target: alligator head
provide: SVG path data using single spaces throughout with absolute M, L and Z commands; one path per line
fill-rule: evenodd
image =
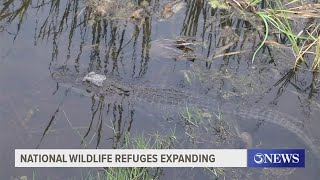
M 127 95 L 131 90 L 132 92 L 132 87 L 130 83 L 124 82 L 113 76 L 106 75 L 102 74 L 98 74 L 94 72 L 86 73 L 75 72 L 71 70 L 64 67 L 60 67 L 56 68 L 51 68 L 51 78 L 60 85 L 68 88 L 72 88 L 82 93 L 84 89 L 87 92 L 101 96 L 123 95 Z

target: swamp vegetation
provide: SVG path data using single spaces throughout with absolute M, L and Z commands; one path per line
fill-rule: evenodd
M 320 62 L 320 2 L 315 0 L 131 0 L 3 0 L 0 5 L 0 103 L 0 156 L 3 160 L 0 164 L 0 179 L 318 179 L 320 164 L 317 159 L 320 155 L 320 120 L 319 80 Z M 93 169 L 14 168 L 13 161 L 16 148 L 176 148 L 306 148 L 306 169 L 289 169 L 199 168 L 111 168 Z M 108 76 L 104 92 L 78 81 L 91 71 Z

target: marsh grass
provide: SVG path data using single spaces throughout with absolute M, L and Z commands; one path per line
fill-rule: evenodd
M 204 110 L 206 109 L 196 108 L 191 106 L 191 107 L 186 106 L 185 108 L 180 110 L 180 117 L 184 122 L 185 129 L 185 133 L 189 138 L 190 141 L 196 144 L 198 143 L 202 144 L 203 143 L 210 145 L 221 147 L 226 143 L 228 143 L 238 138 L 234 131 L 238 128 L 233 126 L 235 125 L 229 123 L 224 119 L 223 115 L 219 109 L 213 112 Z
M 292 48 L 293 53 L 296 58 L 296 61 L 301 60 L 303 60 L 303 54 L 301 54 L 301 49 L 298 44 L 298 40 L 302 40 L 306 41 L 310 39 L 310 37 L 305 37 L 301 36 L 301 32 L 298 33 L 298 34 L 294 32 L 294 27 L 292 23 L 291 23 L 289 19 L 289 15 L 285 13 L 285 8 L 281 2 L 282 1 L 276 1 L 278 11 L 271 8 L 264 11 L 257 11 L 256 14 L 263 20 L 265 28 L 265 33 L 264 38 L 262 42 L 255 52 L 252 59 L 252 62 L 254 62 L 256 54 L 263 46 L 267 40 L 269 36 L 269 32 L 271 28 L 273 28 L 280 33 L 281 33 L 287 37 L 289 41 Z
M 193 107 L 186 106 L 185 108 L 181 110 L 179 114 L 180 114 L 181 119 L 185 121 L 185 124 L 187 128 L 185 132 L 189 138 L 194 139 L 200 139 L 205 137 L 201 137 L 201 133 L 210 134 L 213 132 L 215 134 L 220 138 L 218 139 L 226 139 L 231 133 L 230 134 L 229 124 L 224 121 L 222 114 L 219 109 L 215 112 L 208 112 L 205 110 Z M 225 175 L 225 168 L 216 167 L 214 168 L 205 168 L 209 173 L 213 175 L 217 178 L 222 177 Z M 211 140 L 212 139 L 218 143 L 217 139 L 209 135 Z
M 150 176 L 150 175 L 147 168 L 108 168 L 107 172 L 106 170 L 105 178 L 103 179 L 110 180 L 127 180 L 148 179 L 155 179 L 154 177 Z
M 269 31 L 270 27 L 269 24 L 278 31 L 287 37 L 290 43 L 291 48 L 293 53 L 295 57 L 295 62 L 294 69 L 298 69 L 301 62 L 307 62 L 303 57 L 307 54 L 315 54 L 315 58 L 311 70 L 316 70 L 319 63 L 319 55 L 317 55 L 319 52 L 318 45 L 319 35 L 315 33 L 318 31 L 319 26 L 315 27 L 312 32 L 305 31 L 295 32 L 294 29 L 296 28 L 294 24 L 292 19 L 298 17 L 294 14 L 299 14 L 299 18 L 308 18 L 312 17 L 315 18 L 319 17 L 319 14 L 315 14 L 317 8 L 318 8 L 317 4 L 313 9 L 310 5 L 297 6 L 293 8 L 286 8 L 282 1 L 276 1 L 276 9 L 271 8 L 266 10 L 263 12 L 257 12 L 258 15 L 263 19 L 265 26 L 266 31 L 264 40 L 261 45 L 265 43 L 269 35 Z M 254 55 L 252 61 L 253 63 L 256 52 L 263 46 L 259 46 Z M 285 5 L 291 5 L 297 1 L 291 1 Z M 311 10 L 302 8 L 307 7 L 311 8 Z M 305 33 L 307 35 L 301 35 Z
M 312 65 L 312 70 L 318 72 L 319 72 L 320 62 L 320 37 L 318 37 L 316 41 L 316 45 L 315 58 Z
M 216 8 L 223 7 L 222 9 L 228 9 L 224 6 L 226 5 L 230 6 L 241 14 L 247 14 L 247 16 L 255 16 L 260 18 L 264 28 L 264 36 L 260 44 L 253 54 L 251 61 L 254 62 L 258 53 L 264 46 L 270 37 L 271 33 L 277 37 L 284 36 L 288 39 L 287 45 L 289 45 L 295 58 L 295 62 L 294 69 L 298 69 L 301 62 L 306 62 L 305 57 L 306 54 L 312 54 L 315 56 L 310 70 L 315 71 L 319 69 L 320 55 L 318 27 L 315 20 L 310 26 L 316 26 L 310 33 L 308 26 L 298 31 L 300 23 L 295 23 L 296 20 L 307 19 L 307 20 L 314 19 L 318 20 L 320 17 L 320 4 L 316 3 L 311 3 L 294 0 L 290 0 L 282 1 L 278 0 L 274 1 L 266 0 L 265 1 L 259 0 L 226 0 L 226 3 L 215 0 L 209 0 L 211 5 Z M 259 4 L 264 3 L 265 8 L 259 10 Z M 255 27 L 257 25 L 251 24 Z
M 162 174 L 162 168 L 148 168 L 140 167 L 138 168 L 104 168 L 103 170 L 96 172 L 90 171 L 81 175 L 81 179 L 90 180 L 134 180 L 147 179 L 145 180 L 158 179 Z M 151 134 L 141 134 L 137 135 L 128 133 L 125 134 L 125 143 L 122 148 L 131 149 L 170 149 L 174 143 L 178 143 L 176 135 L 175 128 L 170 130 L 166 135 L 162 135 L 158 132 Z M 188 112 L 181 112 L 181 114 L 186 113 L 188 114 L 188 116 L 184 115 L 184 117 L 189 117 L 192 124 L 188 124 L 191 126 L 198 127 L 205 122 L 209 115 L 202 110 L 194 108 L 188 108 Z M 204 170 L 211 174 L 214 177 L 218 178 L 224 176 L 226 172 L 226 168 L 204 168 Z M 213 118 L 219 118 L 218 122 L 223 122 L 222 114 L 218 112 L 214 113 L 208 122 L 213 123 Z
M 123 148 L 130 149 L 168 149 L 172 146 L 176 139 L 175 130 L 171 130 L 171 133 L 165 136 L 161 135 L 157 132 L 153 134 L 145 135 L 144 134 L 138 135 L 132 135 L 128 132 L 125 136 L 126 141 Z M 146 180 L 152 179 L 156 179 L 160 176 L 161 170 L 160 168 L 152 168 L 138 167 L 133 168 L 105 168 L 104 173 L 101 179 L 110 180 L 127 180 L 148 179 Z
M 199 127 L 200 124 L 204 123 L 204 118 L 210 117 L 211 115 L 205 112 L 204 112 L 197 108 L 193 107 L 186 106 L 185 109 L 184 109 L 180 112 L 180 116 L 185 120 L 185 124 L 188 125 L 192 125 L 198 127 Z

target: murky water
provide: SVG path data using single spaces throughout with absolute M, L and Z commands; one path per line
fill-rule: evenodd
M 307 62 L 297 71 L 292 70 L 295 60 L 290 50 L 266 46 L 257 54 L 255 63 L 251 63 L 252 55 L 260 43 L 263 35 L 259 36 L 248 22 L 237 18 L 226 11 L 213 9 L 206 1 L 196 0 L 184 1 L 177 11 L 166 20 L 163 16 L 163 8 L 166 2 L 160 1 L 149 1 L 148 11 L 136 22 L 129 18 L 109 19 L 95 18 L 85 7 L 84 2 L 71 0 L 66 2 L 32 2 L 24 14 L 20 13 L 14 18 L 14 11 L 21 5 L 19 0 L 7 9 L 5 4 L 0 5 L 5 13 L 1 14 L 0 33 L 0 153 L 0 179 L 17 178 L 37 174 L 38 179 L 81 179 L 81 175 L 98 170 L 94 169 L 66 168 L 14 168 L 14 148 L 122 148 L 126 132 L 135 135 L 159 134 L 166 135 L 175 130 L 177 141 L 172 145 L 177 148 L 244 148 L 244 144 L 236 134 L 231 119 L 236 118 L 238 129 L 251 135 L 253 139 L 253 148 L 305 148 L 307 152 L 306 169 L 255 169 L 247 170 L 236 168 L 225 169 L 226 179 L 317 179 L 319 163 L 314 160 L 316 156 L 304 142 L 286 128 L 271 123 L 233 116 L 225 116 L 221 126 L 225 131 L 212 128 L 208 130 L 206 123 L 195 126 L 183 116 L 183 109 L 169 106 L 150 106 L 149 102 L 139 102 L 131 104 L 119 98 L 114 101 L 106 95 L 104 103 L 95 99 L 80 94 L 60 85 L 51 76 L 56 68 L 63 68 L 75 76 L 92 71 L 116 77 L 121 80 L 153 87 L 167 87 L 181 89 L 205 95 L 222 104 L 226 103 L 243 104 L 247 107 L 263 107 L 276 110 L 300 121 L 300 128 L 306 132 L 317 146 L 320 133 L 318 133 L 320 109 L 318 90 L 319 86 L 318 74 L 309 71 L 308 66 L 313 62 Z M 159 179 L 211 179 L 215 176 L 211 171 L 202 169 L 173 169 L 163 168 Z M 141 1 L 132 1 L 133 6 L 138 6 Z M 202 119 L 216 119 L 213 114 Z

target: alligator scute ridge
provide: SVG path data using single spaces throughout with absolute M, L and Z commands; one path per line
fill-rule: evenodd
M 193 94 L 186 91 L 167 88 L 161 89 L 150 87 L 141 84 L 137 85 L 134 85 L 127 82 L 125 83 L 109 77 L 105 80 L 102 87 L 98 87 L 94 85 L 90 85 L 90 82 L 80 84 L 76 84 L 72 77 L 69 82 L 63 78 L 69 79 L 67 77 L 61 76 L 55 81 L 68 88 L 72 88 L 76 92 L 86 96 L 99 95 L 97 96 L 120 95 L 126 95 L 131 104 L 137 101 L 144 101 L 153 104 L 161 104 L 175 106 L 191 106 L 199 108 L 203 108 L 209 111 L 218 111 L 223 114 L 232 114 L 247 119 L 263 120 L 267 122 L 275 124 L 288 130 L 296 135 L 303 141 L 305 145 L 309 147 L 317 158 L 320 159 L 320 150 L 312 141 L 309 137 L 298 125 L 300 121 L 288 115 L 275 110 L 261 108 L 247 107 L 239 105 L 235 106 L 235 104 L 224 104 L 221 108 L 218 103 L 206 96 Z M 92 92 L 91 94 L 80 89 L 84 88 Z
M 239 107 L 236 112 L 235 110 L 233 113 L 243 118 L 249 118 L 259 120 L 264 120 L 267 122 L 275 124 L 288 130 L 292 133 L 299 137 L 305 144 L 307 146 L 308 146 L 317 158 L 320 159 L 320 151 L 319 149 L 310 138 L 298 125 L 301 122 L 299 121 L 293 117 L 278 111 L 269 109 L 255 109 L 257 108 L 252 109 L 247 107 Z

